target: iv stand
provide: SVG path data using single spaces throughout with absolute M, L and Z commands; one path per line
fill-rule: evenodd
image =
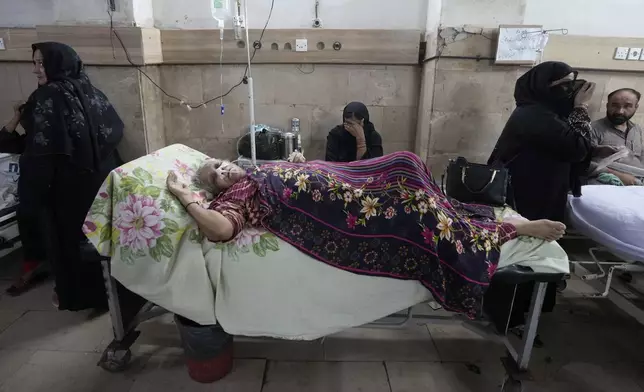
M 245 25 L 245 32 L 248 67 L 248 90 L 249 108 L 250 130 L 251 154 L 251 158 L 253 166 L 256 166 L 256 151 L 255 128 L 254 96 L 253 80 L 251 66 L 251 56 L 250 51 L 251 43 L 249 39 L 249 35 L 248 28 L 249 24 L 248 19 L 248 0 L 238 0 L 240 1 L 244 1 Z

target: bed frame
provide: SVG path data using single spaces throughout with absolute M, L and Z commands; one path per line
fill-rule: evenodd
M 518 344 L 511 342 L 507 325 L 504 331 L 497 331 L 491 322 L 482 317 L 476 320 L 468 320 L 461 316 L 429 315 L 414 315 L 411 308 L 366 325 L 364 327 L 376 327 L 401 328 L 414 319 L 430 323 L 459 323 L 483 337 L 503 343 L 507 349 L 506 356 L 500 359 L 507 373 L 501 388 L 501 392 L 522 392 L 522 381 L 531 379 L 528 369 L 543 303 L 548 283 L 560 281 L 565 278 L 565 274 L 552 274 L 534 273 L 530 268 L 515 266 L 500 269 L 493 278 L 508 284 L 516 285 L 529 282 L 536 283 L 524 331 Z M 128 290 L 112 277 L 110 271 L 110 260 L 99 256 L 94 251 L 92 256 L 85 257 L 88 261 L 101 262 L 108 298 L 109 310 L 114 338 L 104 351 L 98 363 L 104 369 L 110 372 L 119 372 L 126 369 L 132 357 L 131 347 L 140 335 L 137 327 L 143 322 L 167 313 L 165 309 L 156 306 Z
M 616 271 L 626 273 L 640 273 L 644 272 L 644 260 L 637 260 L 632 258 L 627 255 L 621 255 L 617 252 L 605 246 L 573 229 L 569 230 L 569 234 L 563 237 L 564 240 L 580 240 L 591 241 L 598 245 L 588 248 L 588 255 L 591 260 L 580 260 L 570 261 L 572 273 L 576 264 L 583 267 L 585 265 L 593 265 L 597 268 L 598 272 L 581 275 L 581 279 L 585 281 L 591 281 L 606 278 L 606 283 L 603 290 L 599 293 L 587 294 L 586 297 L 599 298 L 606 298 L 609 294 L 613 277 Z M 608 253 L 622 260 L 620 261 L 606 261 L 598 257 L 598 253 Z M 604 268 L 607 267 L 608 271 Z

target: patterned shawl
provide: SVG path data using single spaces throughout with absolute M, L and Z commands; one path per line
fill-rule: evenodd
M 76 52 L 70 47 L 64 44 L 51 42 L 32 44 L 33 51 L 39 50 L 43 57 L 43 64 L 48 81 L 45 85 L 39 87 L 31 94 L 23 111 L 21 124 L 27 133 L 25 155 L 37 156 L 48 155 L 68 155 L 73 164 L 83 169 L 94 171 L 99 170 L 101 162 L 114 152 L 123 135 L 124 124 L 104 94 L 92 85 L 83 68 L 83 64 Z

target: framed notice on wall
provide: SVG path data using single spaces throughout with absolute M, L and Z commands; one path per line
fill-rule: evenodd
M 495 64 L 518 65 L 533 65 L 541 59 L 541 55 L 547 41 L 547 33 L 544 33 L 542 26 L 534 25 L 500 25 L 499 30 L 496 55 L 495 60 Z

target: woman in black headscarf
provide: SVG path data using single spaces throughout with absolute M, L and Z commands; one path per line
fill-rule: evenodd
M 576 79 L 577 73 L 567 64 L 559 62 L 545 62 L 535 67 L 518 79 L 514 94 L 517 106 L 507 123 L 489 159 L 488 164 L 498 163 L 508 168 L 511 175 L 511 195 L 518 212 L 530 220 L 546 219 L 563 222 L 568 191 L 579 196 L 581 188 L 581 177 L 589 164 L 591 147 L 590 136 L 590 119 L 587 107 L 595 88 L 595 84 Z
M 508 121 L 487 163 L 507 167 L 511 177 L 509 188 L 510 201 L 521 215 L 530 220 L 547 219 L 563 223 L 569 191 L 576 196 L 581 196 L 582 177 L 587 171 L 591 159 L 590 122 L 587 103 L 591 100 L 596 84 L 577 79 L 577 72 L 568 65 L 560 62 L 545 62 L 533 68 L 517 80 L 514 94 L 517 106 Z M 514 286 L 492 284 L 485 296 L 486 310 L 504 328 L 513 297 Z M 523 325 L 524 313 L 528 309 L 532 291 L 532 284 L 518 287 L 509 326 Z M 555 303 L 556 285 L 550 284 L 543 306 L 543 311 L 551 311 Z
M 375 129 L 374 125 L 369 120 L 369 113 L 367 107 L 363 104 L 359 102 L 351 102 L 343 109 L 343 125 L 339 125 L 332 129 L 327 136 L 326 153 L 325 160 L 333 162 L 347 162 L 378 157 L 383 156 L 382 141 L 381 136 Z
M 104 94 L 92 85 L 84 71 L 82 61 L 71 47 L 60 43 L 46 42 L 32 45 L 34 69 L 39 85 L 20 111 L 20 122 L 26 133 L 21 135 L 10 129 L 0 132 L 0 151 L 21 153 L 18 192 L 20 201 L 18 215 L 20 233 L 26 262 L 32 268 L 24 268 L 22 278 L 8 290 L 14 296 L 28 289 L 31 271 L 46 260 L 51 261 L 56 280 L 54 303 L 61 310 L 77 310 L 106 307 L 106 299 L 100 266 L 95 263 L 84 263 L 81 259 L 81 245 L 85 240 L 82 229 L 86 215 L 99 188 L 108 174 L 121 163 L 116 148 L 123 135 L 124 124 Z

